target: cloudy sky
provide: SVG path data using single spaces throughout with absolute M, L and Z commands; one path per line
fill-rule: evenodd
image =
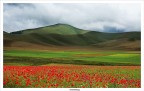
M 34 3 L 24 4 L 16 4 L 13 3 L 9 4 L 4 4 L 3 16 L 4 24 L 4 31 L 10 32 L 27 29 L 34 28 L 51 25 L 59 23 L 68 24 L 69 24 L 78 28 L 89 30 L 106 32 L 117 31 L 140 31 L 141 23 L 140 25 L 141 20 L 141 16 L 140 4 L 129 3 L 125 4 L 123 3 L 119 4 L 109 3 L 105 4 L 95 3 L 96 4 L 89 3 L 85 4 L 77 3 L 52 3 L 42 4 L 44 3 L 38 4 Z

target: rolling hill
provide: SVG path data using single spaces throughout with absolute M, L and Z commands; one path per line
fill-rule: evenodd
M 40 46 L 38 47 L 55 46 L 87 46 L 99 48 L 118 49 L 138 50 L 140 50 L 140 46 L 141 34 L 140 32 L 128 32 L 112 33 L 108 33 L 93 31 L 84 30 L 77 28 L 74 27 L 70 25 L 64 24 L 56 24 L 54 25 L 48 26 L 32 29 L 23 30 L 9 33 L 5 32 L 4 33 L 4 47 L 27 47 L 34 46 L 32 47 Z

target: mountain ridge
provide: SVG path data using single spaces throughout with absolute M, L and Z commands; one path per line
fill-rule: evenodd
M 59 23 L 57 24 L 56 24 L 48 26 L 41 27 L 32 29 L 28 29 L 12 32 L 10 33 L 15 34 L 22 34 L 23 32 L 23 34 L 28 32 L 28 33 L 32 32 L 31 33 L 35 32 L 39 32 L 40 34 L 40 32 L 45 33 L 47 31 L 52 34 L 61 34 L 65 35 L 63 34 L 67 35 L 78 34 L 82 34 L 86 32 L 88 32 L 88 30 L 86 30 L 80 29 L 70 25 L 66 24 L 63 24 Z
M 140 42 L 134 42 L 136 41 L 140 41 L 141 39 L 141 32 L 126 32 L 114 33 L 110 33 L 94 31 L 83 30 L 78 28 L 76 28 L 70 25 L 66 24 L 56 24 L 54 25 L 43 27 L 32 29 L 28 29 L 20 31 L 12 32 L 10 33 L 4 32 L 4 46 L 9 46 L 9 47 L 13 46 L 11 45 L 16 46 L 15 43 L 19 41 L 21 42 L 34 44 L 46 46 L 52 45 L 61 46 L 93 46 L 99 48 L 104 47 L 102 48 L 107 48 L 110 42 L 107 42 L 115 40 L 116 43 L 114 44 L 121 45 L 122 42 L 119 41 L 125 41 L 126 45 L 128 45 L 135 43 L 134 45 L 137 45 L 138 48 L 133 48 L 136 49 L 140 49 Z M 110 48 L 117 48 L 112 45 L 111 44 Z M 111 42 L 111 43 L 115 43 L 113 42 Z M 127 48 L 129 46 L 125 47 Z

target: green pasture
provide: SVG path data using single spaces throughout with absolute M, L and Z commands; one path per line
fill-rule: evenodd
M 131 52 L 113 51 L 79 51 L 43 51 L 25 50 L 4 50 L 4 64 L 14 65 L 13 64 L 30 65 L 43 65 L 52 63 L 69 64 L 76 64 L 93 65 L 140 65 L 141 63 L 141 54 L 136 52 Z

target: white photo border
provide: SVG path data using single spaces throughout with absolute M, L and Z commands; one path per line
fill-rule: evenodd
M 38 0 L 40 1 L 36 0 L 1 0 L 0 3 L 0 53 L 1 51 L 0 56 L 0 91 L 60 91 L 58 90 L 65 91 L 70 91 L 70 89 L 80 89 L 80 91 L 144 91 L 144 56 L 143 58 L 142 54 L 144 54 L 144 46 L 143 48 L 144 42 L 144 1 L 142 0 L 72 0 L 74 1 L 70 0 Z M 141 4 L 141 88 L 3 88 L 3 4 L 5 3 L 139 3 Z

